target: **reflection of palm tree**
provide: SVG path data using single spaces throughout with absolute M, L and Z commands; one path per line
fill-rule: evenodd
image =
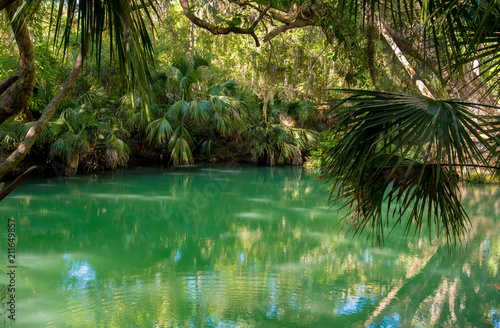
M 370 316 L 365 323 L 365 326 L 367 326 L 373 322 L 390 303 L 394 298 L 396 298 L 398 293 L 405 284 L 405 283 L 423 270 L 429 261 L 436 252 L 438 248 L 437 244 L 432 245 L 422 254 L 414 261 L 412 266 L 407 270 L 405 280 L 401 278 L 387 295 L 387 296 L 380 301 L 378 306 L 374 312 Z

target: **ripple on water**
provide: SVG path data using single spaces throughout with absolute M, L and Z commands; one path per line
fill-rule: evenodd
M 272 220 L 274 219 L 273 216 L 268 213 L 266 214 L 261 212 L 255 211 L 251 211 L 253 212 L 243 212 L 235 213 L 234 216 L 238 218 L 252 219 L 259 220 Z
M 170 195 L 152 195 L 130 194 L 120 194 L 104 193 L 106 194 L 100 193 L 87 193 L 86 196 L 92 198 L 98 198 L 116 200 L 130 200 L 147 201 L 154 202 L 160 200 L 171 200 L 178 199 L 174 196 Z
M 265 277 L 261 274 L 254 274 L 235 276 L 229 276 L 221 272 L 202 275 L 186 275 L 184 278 L 185 293 L 189 300 L 194 304 L 201 304 L 206 305 L 213 304 L 214 299 L 216 304 L 222 302 L 227 303 L 234 311 L 234 306 L 241 308 L 246 307 L 248 303 L 253 303 L 265 297 L 268 288 Z

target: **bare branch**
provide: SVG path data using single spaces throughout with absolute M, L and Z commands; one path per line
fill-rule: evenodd
M 251 26 L 250 29 L 254 30 L 259 22 L 260 22 L 265 15 L 271 7 L 271 5 L 270 5 L 263 11 L 261 11 L 259 16 L 256 20 Z
M 270 13 L 273 18 L 274 19 L 282 23 L 287 24 L 292 24 L 296 19 L 299 13 L 299 9 L 295 3 L 292 8 L 292 11 L 286 14 L 283 14 L 275 9 L 271 9 Z
M 71 72 L 62 86 L 44 110 L 41 116 L 28 131 L 23 141 L 9 157 L 0 164 L 0 180 L 8 173 L 20 162 L 23 160 L 37 139 L 40 134 L 44 129 L 53 115 L 66 97 L 75 87 L 77 78 L 79 75 L 81 70 L 89 48 L 88 41 L 87 44 L 82 47 L 82 50 L 78 56 Z
M 9 185 L 9 186 L 0 192 L 0 201 L 2 200 L 9 194 L 23 181 L 24 181 L 27 176 L 34 170 L 40 167 L 38 166 L 32 166 L 29 168 L 12 182 Z M 2 189 L 4 183 L 2 181 Z
M 385 27 L 382 22 L 374 18 L 374 22 L 377 27 L 382 35 L 386 40 L 386 41 L 392 49 L 394 53 L 397 57 L 407 72 L 415 83 L 419 90 L 423 95 L 433 99 L 437 99 L 424 83 L 424 82 L 417 74 L 406 58 L 405 56 L 389 33 Z
M 293 29 L 314 25 L 314 23 L 308 20 L 304 20 L 304 19 L 299 18 L 290 24 L 283 25 L 278 27 L 274 29 L 265 36 L 263 40 L 265 42 L 267 42 L 271 40 L 278 35 L 288 30 Z
M 229 27 L 219 27 L 199 18 L 193 13 L 190 11 L 188 1 L 186 0 L 179 0 L 182 8 L 187 18 L 196 25 L 207 30 L 216 35 L 221 34 L 225 35 L 230 33 L 251 35 L 254 39 L 257 47 L 260 47 L 260 43 L 255 33 L 255 27 L 264 15 L 261 14 L 257 20 L 257 21 L 252 24 L 252 28 L 242 28 L 233 26 Z

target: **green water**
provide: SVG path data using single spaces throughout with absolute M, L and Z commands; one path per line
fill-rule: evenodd
M 405 240 L 398 230 L 389 237 L 382 249 L 339 228 L 337 208 L 328 208 L 321 182 L 301 168 L 263 168 L 229 164 L 178 169 L 140 169 L 69 178 L 30 179 L 1 203 L 0 283 L 8 283 L 7 220 L 10 216 L 16 220 L 16 310 L 14 327 L 388 327 L 500 327 L 500 221 L 497 217 L 500 210 L 500 189 L 494 186 L 470 186 L 464 189 L 464 200 L 474 226 L 466 248 L 448 251 L 442 239 L 430 241 L 425 237 Z M 11 326 L 3 303 L 0 325 Z

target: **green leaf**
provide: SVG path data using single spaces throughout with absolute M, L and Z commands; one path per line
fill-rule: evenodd
M 341 90 L 352 95 L 342 100 L 332 112 L 333 127 L 330 134 L 338 136 L 325 153 L 326 159 L 323 176 L 329 185 L 331 200 L 347 204 L 350 210 L 346 218 L 352 229 L 358 234 L 367 227 L 381 242 L 387 229 L 406 220 L 407 234 L 414 225 L 417 235 L 423 223 L 435 228 L 438 233 L 443 232 L 449 240 L 458 240 L 468 224 L 468 217 L 459 201 L 458 178 L 466 167 L 489 166 L 488 156 L 498 155 L 496 145 L 492 140 L 498 140 L 491 132 L 492 122 L 485 117 L 473 114 L 473 110 L 481 111 L 479 105 L 456 100 L 436 100 L 413 94 L 349 90 Z M 383 215 L 382 207 L 386 206 L 388 214 L 392 205 L 398 205 L 391 215 Z M 388 206 L 383 200 L 389 200 Z

